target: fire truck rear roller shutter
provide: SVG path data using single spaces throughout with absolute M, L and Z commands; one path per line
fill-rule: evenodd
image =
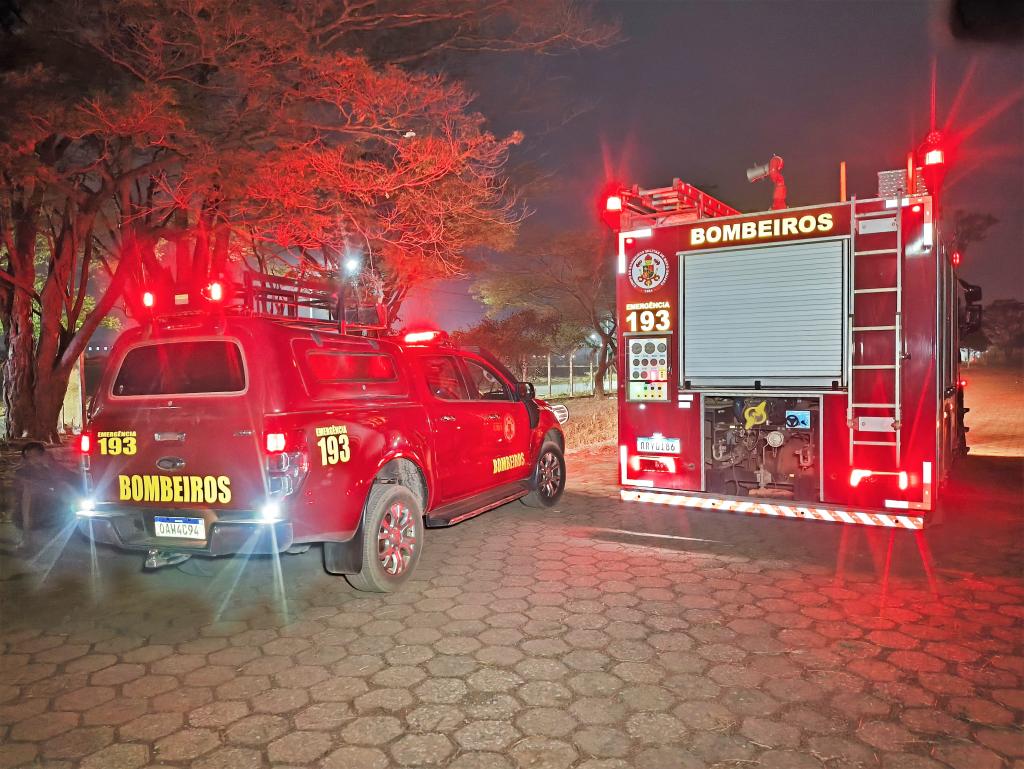
M 688 253 L 684 255 L 684 376 L 697 386 L 718 385 L 751 386 L 756 379 L 768 386 L 799 386 L 828 387 L 842 377 L 844 324 L 844 255 L 842 240 Z

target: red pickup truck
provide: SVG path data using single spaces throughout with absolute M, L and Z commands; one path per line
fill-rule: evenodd
M 147 552 L 149 567 L 178 562 L 189 556 L 294 552 L 322 542 L 326 570 L 346 577 L 358 590 L 394 591 L 412 572 L 424 546 L 424 527 L 446 527 L 514 500 L 535 506 L 554 506 L 565 487 L 564 438 L 555 412 L 487 352 L 456 347 L 440 332 L 410 333 L 400 337 L 353 335 L 330 323 L 224 312 L 173 316 L 126 332 L 114 346 L 81 440 L 85 492 L 76 512 L 80 530 L 95 541 Z

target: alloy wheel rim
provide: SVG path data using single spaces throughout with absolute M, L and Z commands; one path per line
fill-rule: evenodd
M 417 543 L 415 521 L 411 511 L 406 505 L 396 502 L 389 507 L 382 518 L 378 533 L 378 552 L 380 564 L 385 572 L 392 576 L 399 576 L 408 569 L 413 557 Z
M 553 452 L 545 452 L 540 459 L 539 468 L 539 489 L 541 494 L 546 498 L 551 499 L 557 494 L 560 488 L 562 476 L 561 464 Z

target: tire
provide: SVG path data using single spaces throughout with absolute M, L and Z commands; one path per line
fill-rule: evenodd
M 363 522 L 362 567 L 358 574 L 345 575 L 347 580 L 356 590 L 371 592 L 393 592 L 409 578 L 418 563 L 423 544 L 424 528 L 422 506 L 417 496 L 406 487 L 394 484 L 375 484 L 367 500 Z M 397 551 L 392 544 L 396 536 L 400 537 L 401 544 Z
M 545 442 L 538 456 L 533 475 L 534 490 L 519 500 L 525 505 L 534 508 L 550 508 L 558 502 L 565 488 L 566 476 L 566 468 L 563 454 L 558 445 L 552 442 Z

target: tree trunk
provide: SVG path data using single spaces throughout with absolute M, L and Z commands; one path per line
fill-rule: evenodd
M 601 333 L 601 345 L 599 349 L 599 356 L 598 367 L 594 377 L 595 391 L 595 398 L 602 399 L 607 395 L 605 387 L 605 377 L 613 365 L 614 353 L 610 335 Z
M 4 376 L 4 402 L 6 413 L 6 438 L 10 440 L 27 436 L 37 438 L 32 394 L 35 386 L 33 347 L 34 343 L 32 316 L 32 299 L 25 291 L 16 290 L 13 297 L 8 335 L 8 356 L 3 366 Z

